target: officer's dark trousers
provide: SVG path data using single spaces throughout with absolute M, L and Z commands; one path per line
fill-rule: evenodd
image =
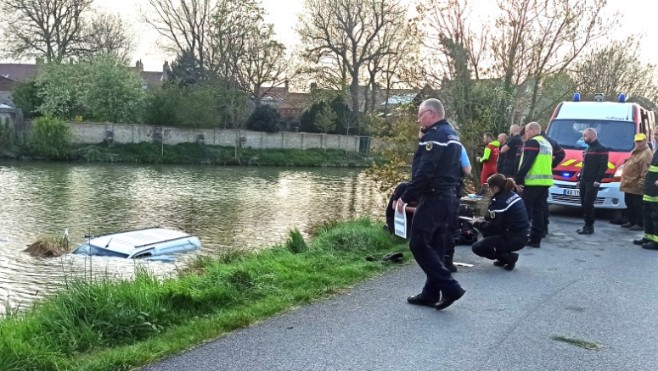
M 644 214 L 644 231 L 645 233 L 644 238 L 652 241 L 658 243 L 658 202 L 652 202 L 644 201 L 643 216 Z
M 521 195 L 526 207 L 531 223 L 530 241 L 536 242 L 541 240 L 543 236 L 545 228 L 544 212 L 545 210 L 545 203 L 548 196 L 548 186 L 525 186 Z
M 509 253 L 522 249 L 527 244 L 527 236 L 524 234 L 518 234 L 505 239 L 502 235 L 494 235 L 486 237 L 478 241 L 472 246 L 472 250 L 476 255 L 493 260 L 497 260 Z
M 581 206 L 583 210 L 585 225 L 589 226 L 593 226 L 595 220 L 594 203 L 597 196 L 599 187 L 594 187 L 593 181 L 581 181 L 579 187 L 580 196 L 581 202 Z
M 453 188 L 437 195 L 426 195 L 422 196 L 416 209 L 412 222 L 411 237 L 409 245 L 414 258 L 426 275 L 426 281 L 421 294 L 426 297 L 439 299 L 441 293 L 451 293 L 457 290 L 460 286 L 445 267 L 443 259 L 446 254 L 446 240 L 448 236 L 453 239 L 456 226 L 454 222 L 457 218 L 453 214 L 457 212 L 455 192 Z
M 636 225 L 643 226 L 644 224 L 643 211 L 643 203 L 642 198 L 644 196 L 625 192 L 624 195 L 624 199 L 627 207 L 628 219 L 628 223 Z

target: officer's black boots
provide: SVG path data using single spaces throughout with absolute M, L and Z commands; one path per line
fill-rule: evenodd
M 409 304 L 426 306 L 433 307 L 434 307 L 439 300 L 440 299 L 434 299 L 423 295 L 423 294 L 419 294 L 417 295 L 411 296 L 406 299 Z
M 497 260 L 495 260 L 493 264 L 498 267 L 502 267 L 507 270 L 513 270 L 515 267 L 516 262 L 518 261 L 519 255 L 516 253 L 509 253 L 502 256 Z
M 583 235 L 587 235 L 592 234 L 594 233 L 594 229 L 593 226 L 589 225 L 586 225 L 581 228 L 577 230 L 577 233 Z
M 506 259 L 506 264 L 504 265 L 504 269 L 512 271 L 515 267 L 516 262 L 518 261 L 519 255 L 516 253 L 508 253 Z
M 658 250 L 658 245 L 656 242 L 650 241 L 648 242 L 646 242 L 641 245 L 642 248 L 650 250 Z
M 466 291 L 463 288 L 459 287 L 453 292 L 443 292 L 441 300 L 435 305 L 435 310 L 442 310 L 446 308 L 458 300 L 464 295 Z

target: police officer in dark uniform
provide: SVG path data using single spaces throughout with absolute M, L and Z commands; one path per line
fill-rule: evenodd
M 409 304 L 431 306 L 441 310 L 449 306 L 464 295 L 465 291 L 453 277 L 444 264 L 444 257 L 448 238 L 454 238 L 459 202 L 455 192 L 461 176 L 462 169 L 460 165 L 461 145 L 459 138 L 452 126 L 446 119 L 443 105 L 438 99 L 428 99 L 419 106 L 418 121 L 423 132 L 412 165 L 412 179 L 406 190 L 396 202 L 397 211 L 402 213 L 403 205 L 411 200 L 418 200 L 412 223 L 411 236 L 409 246 L 415 259 L 427 277 L 422 292 L 407 299 Z
M 475 227 L 481 231 L 484 238 L 476 242 L 472 247 L 473 252 L 479 256 L 494 260 L 494 265 L 510 270 L 514 269 L 519 255 L 515 252 L 526 246 L 530 223 L 524 202 L 519 195 L 514 192 L 516 185 L 512 178 L 507 178 L 501 174 L 494 174 L 488 178 L 487 183 L 493 195 L 485 220 L 474 223 Z

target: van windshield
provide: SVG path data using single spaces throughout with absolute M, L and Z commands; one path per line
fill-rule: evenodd
M 619 121 L 599 120 L 578 120 L 560 119 L 552 121 L 548 130 L 547 135 L 554 139 L 565 149 L 582 149 L 586 146 L 581 139 L 583 130 L 587 128 L 592 128 L 596 130 L 599 142 L 611 151 L 618 152 L 630 152 L 634 147 L 634 136 L 636 129 L 635 123 Z

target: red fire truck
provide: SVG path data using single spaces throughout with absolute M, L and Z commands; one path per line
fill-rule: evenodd
M 624 95 L 620 94 L 617 102 L 603 101 L 603 94 L 595 94 L 595 101 L 580 101 L 580 95 L 576 93 L 572 102 L 562 102 L 556 107 L 546 132 L 552 138 L 562 146 L 565 152 L 565 158 L 553 171 L 554 185 L 549 188 L 549 204 L 572 206 L 580 206 L 579 190 L 576 186 L 577 177 L 582 167 L 583 151 L 586 145 L 582 140 L 582 131 L 590 127 L 595 129 L 601 144 L 609 149 L 609 158 L 608 169 L 600 187 L 595 203 L 596 208 L 621 209 L 625 208 L 624 195 L 619 189 L 620 179 L 624 164 L 634 147 L 634 134 L 643 132 L 649 139 L 655 125 L 654 112 L 644 108 L 637 103 L 626 102 Z

